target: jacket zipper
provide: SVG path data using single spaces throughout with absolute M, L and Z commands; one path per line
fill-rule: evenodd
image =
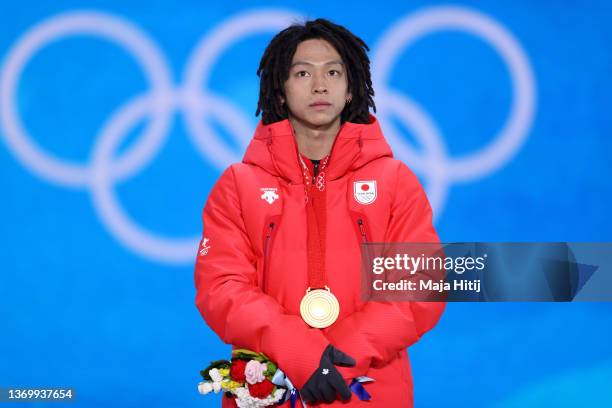
M 262 281 L 262 288 L 261 288 L 264 293 L 266 292 L 266 286 L 269 267 L 269 250 L 271 237 L 275 226 L 275 222 L 270 222 L 268 226 L 268 230 L 265 238 L 264 247 L 264 267 Z
M 364 223 L 362 218 L 358 218 L 357 221 L 362 240 L 363 250 L 363 254 L 366 258 L 368 266 L 371 262 L 372 257 L 371 257 Z M 367 291 L 366 295 L 367 299 L 371 299 L 371 293 L 370 286 L 366 285 L 367 289 L 365 290 Z M 364 295 L 364 293 L 361 294 Z
M 362 238 L 362 242 L 365 244 L 367 244 L 367 238 L 363 221 L 360 217 L 359 219 L 358 217 L 357 222 Z

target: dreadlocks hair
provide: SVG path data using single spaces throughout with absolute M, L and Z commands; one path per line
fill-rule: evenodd
M 365 42 L 344 27 L 333 23 L 325 19 L 320 18 L 300 24 L 294 24 L 278 33 L 271 41 L 267 47 L 261 59 L 257 73 L 260 78 L 260 89 L 256 115 L 262 114 L 262 120 L 265 125 L 288 118 L 288 111 L 286 105 L 280 99 L 285 97 L 284 84 L 289 75 L 289 69 L 298 44 L 308 39 L 323 39 L 330 43 L 340 55 L 347 71 L 348 88 L 353 98 L 347 103 L 340 116 L 341 122 L 369 123 L 369 108 L 376 112 L 370 69 L 370 61 L 366 52 L 370 50 Z

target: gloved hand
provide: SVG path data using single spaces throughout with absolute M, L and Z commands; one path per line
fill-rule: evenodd
M 351 399 L 351 391 L 336 368 L 335 365 L 348 367 L 352 367 L 356 363 L 354 359 L 341 351 L 335 348 L 330 343 L 324 351 L 320 361 L 320 365 L 305 384 L 300 392 L 302 397 L 306 402 L 313 403 L 322 402 L 331 403 L 336 399 L 336 395 L 339 394 L 344 401 Z

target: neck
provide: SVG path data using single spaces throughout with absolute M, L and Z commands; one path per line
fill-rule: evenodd
M 320 160 L 330 153 L 332 146 L 340 128 L 340 118 L 327 125 L 316 127 L 307 125 L 295 118 L 288 117 L 294 132 L 298 149 L 300 153 L 311 159 Z

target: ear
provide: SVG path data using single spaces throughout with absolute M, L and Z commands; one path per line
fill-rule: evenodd
M 347 104 L 351 103 L 352 99 L 352 94 L 351 92 L 347 92 L 347 96 L 346 96 L 345 100 Z

